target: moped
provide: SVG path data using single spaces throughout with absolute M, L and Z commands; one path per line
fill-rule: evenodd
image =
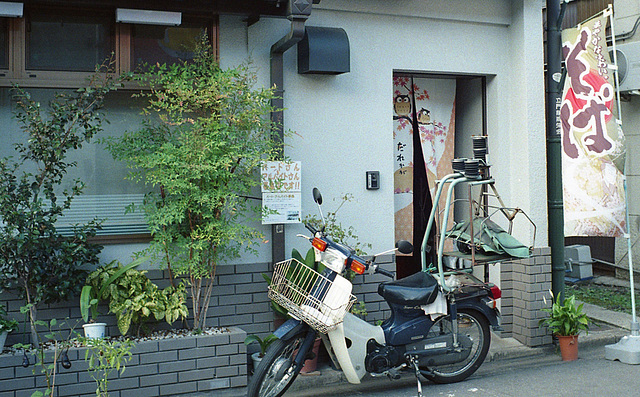
M 408 241 L 398 241 L 395 249 L 381 253 L 368 260 L 356 255 L 355 250 L 331 239 L 322 226 L 319 230 L 310 224 L 304 224 L 312 236 L 304 236 L 313 246 L 319 268 L 314 268 L 292 259 L 274 265 L 274 272 L 269 289 L 269 298 L 287 309 L 291 318 L 274 332 L 279 339 L 272 344 L 251 378 L 248 388 L 248 397 L 279 397 L 291 386 L 307 359 L 313 355 L 311 349 L 317 336 L 321 337 L 334 365 L 342 370 L 349 383 L 358 384 L 366 374 L 399 379 L 403 372 L 410 372 L 416 375 L 419 396 L 423 395 L 420 375 L 436 383 L 460 382 L 473 374 L 483 362 L 489 349 L 491 338 L 490 327 L 499 328 L 501 315 L 495 305 L 501 294 L 500 289 L 477 279 L 469 274 L 444 275 L 440 259 L 438 272 L 421 271 L 405 278 L 380 283 L 378 291 L 391 308 L 391 316 L 377 327 L 348 312 L 355 301 L 351 282 L 342 275 L 348 268 L 357 274 L 378 273 L 394 279 L 394 274 L 378 266 L 375 261 L 378 256 L 396 251 L 407 254 L 413 252 L 413 247 Z M 313 195 L 322 215 L 322 197 L 318 189 L 314 188 Z

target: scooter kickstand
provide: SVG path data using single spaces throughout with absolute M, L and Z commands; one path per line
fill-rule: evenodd
M 423 397 L 422 391 L 422 387 L 420 379 L 420 371 L 418 365 L 418 358 L 415 356 L 410 356 L 410 360 L 415 369 L 415 373 L 417 382 L 418 393 L 418 397 Z

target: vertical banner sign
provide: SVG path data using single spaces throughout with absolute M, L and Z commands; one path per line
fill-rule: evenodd
M 580 235 L 617 237 L 622 236 L 625 230 L 625 205 L 623 180 L 624 176 L 625 146 L 624 136 L 617 119 L 613 72 L 607 67 L 611 63 L 606 43 L 605 30 L 608 18 L 604 15 L 587 21 L 575 28 L 564 30 L 562 34 L 563 52 L 567 71 L 560 110 L 562 137 L 563 197 L 565 227 L 564 231 L 566 236 Z
M 451 161 L 454 157 L 455 105 L 456 79 L 415 78 L 395 76 L 393 80 L 394 128 L 394 150 L 395 154 L 394 175 L 395 233 L 396 241 L 401 239 L 413 241 L 414 219 L 413 209 L 414 191 L 413 180 L 414 168 L 413 149 L 414 127 L 416 125 L 422 147 L 428 182 L 432 198 L 435 190 L 435 180 L 451 172 Z
M 301 223 L 301 162 L 297 161 L 290 162 L 272 161 L 262 163 L 261 172 L 262 204 L 262 211 L 263 215 L 262 220 L 262 224 L 274 224 L 297 223 Z

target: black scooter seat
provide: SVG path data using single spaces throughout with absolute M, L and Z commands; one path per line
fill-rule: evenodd
M 419 306 L 431 303 L 436 299 L 438 292 L 438 285 L 437 281 L 431 274 L 423 272 L 419 272 L 402 279 L 381 283 L 378 288 L 378 294 L 382 296 L 387 302 L 397 304 L 409 306 Z

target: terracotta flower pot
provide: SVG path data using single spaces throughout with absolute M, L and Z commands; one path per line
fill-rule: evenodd
M 578 357 L 578 335 L 562 336 L 558 335 L 557 337 L 559 342 L 562 360 L 565 361 L 575 361 Z
M 306 361 L 301 371 L 302 374 L 307 374 L 315 371 L 317 367 L 318 356 L 320 345 L 322 341 L 319 337 L 314 342 L 314 344 L 312 350 L 314 354 L 314 358 Z

